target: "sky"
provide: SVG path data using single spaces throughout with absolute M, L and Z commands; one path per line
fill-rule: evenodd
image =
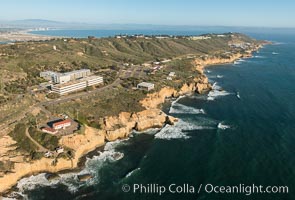
M 69 22 L 80 22 L 102 24 L 146 24 L 169 25 L 194 25 L 217 26 L 243 26 L 266 27 L 295 27 L 295 0 L 248 0 L 244 1 L 236 0 L 0 0 L 0 20 L 42 19 Z

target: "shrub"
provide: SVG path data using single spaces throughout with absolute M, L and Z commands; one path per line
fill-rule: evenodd
M 26 131 L 26 125 L 22 123 L 20 123 L 16 125 L 13 131 L 12 131 L 8 134 L 17 142 L 16 146 L 17 145 L 19 149 L 28 153 L 29 153 L 36 150 L 37 148 L 33 142 L 27 137 L 25 133 Z

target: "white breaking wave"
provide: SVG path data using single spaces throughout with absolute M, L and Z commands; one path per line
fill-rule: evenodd
M 214 82 L 212 86 L 212 89 L 216 90 L 217 89 L 221 89 L 221 88 L 218 84 L 217 86 L 217 82 Z
M 54 187 L 60 184 L 67 186 L 68 190 L 69 191 L 73 193 L 78 191 L 80 187 L 81 187 L 86 184 L 87 185 L 93 184 L 93 181 L 91 184 L 89 181 L 85 182 L 81 182 L 77 179 L 77 175 L 84 174 L 86 173 L 84 172 L 89 170 L 84 170 L 79 173 L 74 173 L 60 174 L 59 177 L 52 180 L 48 180 L 46 177 L 46 173 L 42 173 L 37 175 L 24 178 L 18 181 L 17 186 L 19 192 L 23 193 L 27 191 L 33 190 L 39 187 Z
M 215 77 L 219 78 L 223 78 L 223 75 L 218 75 Z
M 209 100 L 213 100 L 217 97 L 222 96 L 226 96 L 232 94 L 228 92 L 223 90 L 213 90 L 209 92 L 208 97 L 207 99 Z
M 281 42 L 277 42 L 273 41 L 272 45 L 283 45 L 287 43 Z
M 207 96 L 203 95 L 197 95 L 189 97 L 189 98 L 193 99 L 206 100 L 207 98 Z
M 27 190 L 32 190 L 36 188 L 38 186 L 49 186 L 54 185 L 59 183 L 59 180 L 57 179 L 55 179 L 51 181 L 47 180 L 46 176 L 46 173 L 42 173 L 34 176 L 33 175 L 29 177 L 25 178 L 22 179 L 18 181 L 17 186 L 17 187 L 21 193 L 22 191 L 22 193 Z
M 181 96 L 179 96 L 176 100 L 172 101 L 171 106 L 171 107 L 181 99 L 187 96 L 183 95 Z
M 136 134 L 147 134 L 154 135 L 161 129 L 159 128 L 150 128 L 152 129 L 148 129 L 143 131 L 139 131 L 133 130 L 131 135 Z
M 115 149 L 118 145 L 120 145 L 122 141 L 128 140 L 128 138 L 124 139 L 106 143 L 105 147 L 103 152 L 99 152 L 99 155 L 95 156 L 92 158 L 86 158 L 85 167 L 83 170 L 78 173 L 74 173 L 59 174 L 59 177 L 49 181 L 46 177 L 46 173 L 42 173 L 37 175 L 24 178 L 18 181 L 17 187 L 19 192 L 23 193 L 27 191 L 33 190 L 39 187 L 47 187 L 45 186 L 53 187 L 59 184 L 63 184 L 63 185 L 67 186 L 68 190 L 73 193 L 78 192 L 79 188 L 85 185 L 89 186 L 99 182 L 98 170 L 106 164 L 106 163 L 118 161 L 124 157 L 124 154 L 120 152 L 116 152 Z M 94 177 L 84 182 L 78 180 L 77 175 L 89 174 Z
M 126 177 L 127 178 L 134 174 L 140 170 L 140 168 L 137 168 L 127 174 Z
M 207 100 L 212 101 L 216 99 L 210 96 L 208 96 Z
M 224 130 L 227 129 L 231 128 L 230 125 L 221 124 L 223 123 L 221 121 L 219 124 L 218 122 L 217 128 L 220 129 Z
M 231 94 L 233 93 L 230 93 L 224 90 L 222 90 L 220 86 L 215 82 L 212 87 L 212 89 L 208 94 L 207 100 L 215 100 L 216 97 L 222 96 L 226 96 Z
M 114 151 L 115 148 L 122 144 L 122 142 L 127 141 L 130 139 L 128 138 L 123 138 L 125 139 L 121 139 L 111 142 L 107 142 L 104 147 L 104 151 Z
M 274 52 L 271 53 L 274 55 L 278 55 L 280 53 Z
M 188 132 L 186 131 L 196 130 L 209 129 L 213 129 L 212 127 L 208 126 L 203 126 L 192 123 L 186 122 L 181 119 L 174 125 L 168 125 L 168 124 L 158 133 L 155 136 L 156 139 L 164 139 L 168 140 L 173 139 L 187 139 L 191 137 L 187 135 Z
M 182 104 L 176 103 L 174 103 L 170 108 L 169 113 L 180 114 L 205 114 L 205 111 L 203 109 L 199 109 L 188 106 Z
M 255 55 L 254 58 L 265 58 L 265 56 Z
M 242 63 L 242 62 L 246 62 L 247 61 L 243 59 L 239 59 L 235 61 L 234 60 L 234 65 L 238 65 Z

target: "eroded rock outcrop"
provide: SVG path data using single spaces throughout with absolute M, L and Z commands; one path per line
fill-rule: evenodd
M 194 92 L 203 93 L 203 92 L 211 89 L 211 85 L 208 81 L 207 77 L 202 74 L 198 77 L 194 79 L 195 80 L 191 83 L 185 83 L 178 92 L 175 88 L 166 87 L 162 88 L 159 92 L 151 93 L 153 94 L 148 94 L 147 97 L 140 101 L 141 104 L 147 109 L 154 109 L 159 108 L 160 105 L 164 103 L 167 98 L 176 97 Z
M 148 96 L 139 102 L 147 109 L 154 109 L 160 107 L 158 106 L 165 102 L 165 99 L 169 97 L 178 97 L 179 95 L 177 91 L 173 88 L 168 87 L 164 87 L 158 92 L 153 93 L 146 95 Z
M 106 140 L 111 141 L 113 141 L 120 138 L 124 138 L 128 136 L 131 132 L 133 129 L 139 131 L 148 130 L 146 129 L 155 128 L 161 128 L 164 124 L 168 123 L 170 124 L 174 123 L 177 119 L 173 117 L 169 116 L 168 117 L 165 113 L 158 109 L 150 109 L 135 113 L 130 113 L 124 112 L 119 114 L 119 116 L 106 117 L 104 120 L 103 129 L 105 130 L 106 134 Z
M 43 158 L 39 160 L 36 160 L 28 162 L 20 162 L 14 163 L 14 167 L 12 171 L 6 174 L 0 178 L 0 194 L 6 190 L 7 190 L 17 183 L 18 180 L 25 176 L 26 176 L 43 172 L 48 172 L 55 173 L 64 170 L 76 168 L 81 157 L 86 154 L 100 146 L 105 145 L 105 137 L 104 133 L 96 129 L 85 126 L 85 134 L 78 134 L 66 136 L 63 136 L 59 143 L 65 147 L 71 148 L 75 150 L 75 155 L 73 159 L 59 158 L 55 165 L 53 165 L 53 158 Z
M 186 83 L 181 87 L 179 91 L 173 88 L 169 87 L 163 87 L 160 91 L 149 94 L 143 100 L 139 101 L 146 110 L 140 112 L 134 113 L 122 112 L 117 116 L 113 116 L 104 118 L 102 126 L 106 133 L 106 140 L 111 141 L 121 138 L 125 138 L 130 134 L 133 129 L 139 131 L 141 131 L 152 128 L 161 128 L 165 124 L 174 124 L 177 120 L 176 118 L 167 115 L 159 109 L 160 105 L 164 103 L 167 98 L 176 97 L 194 92 L 203 93 L 203 92 L 211 89 L 211 86 L 208 80 L 208 78 L 202 73 L 197 77 L 190 83 Z

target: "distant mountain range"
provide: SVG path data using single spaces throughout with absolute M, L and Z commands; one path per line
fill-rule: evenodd
M 30 28 L 64 28 L 77 27 L 83 25 L 80 23 L 69 23 L 57 21 L 48 20 L 40 19 L 26 19 L 22 20 L 6 21 L 0 21 L 0 27 L 17 28 L 22 28 L 26 29 Z
M 16 24 L 29 25 L 59 25 L 64 23 L 62 22 L 49 20 L 37 19 L 23 19 L 25 20 L 20 20 L 8 21 L 12 24 Z

